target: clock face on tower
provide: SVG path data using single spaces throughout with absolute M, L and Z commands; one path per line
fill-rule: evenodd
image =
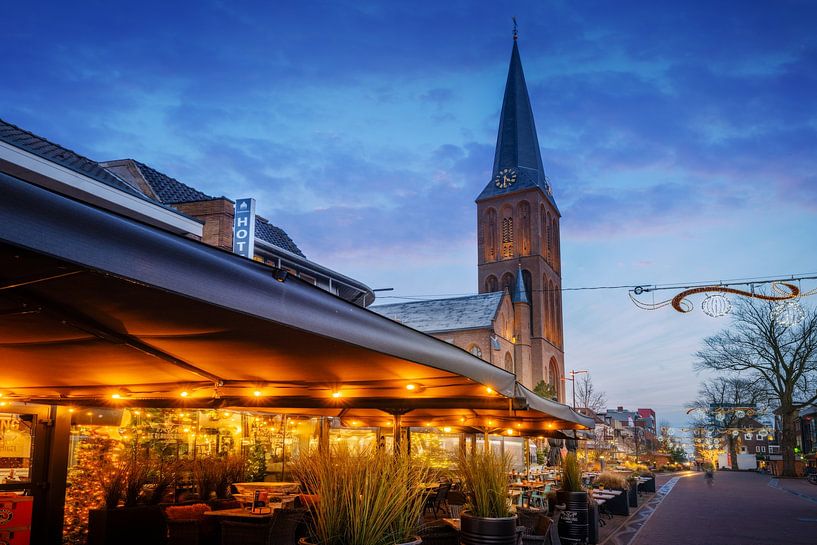
M 517 172 L 512 168 L 506 168 L 501 170 L 500 170 L 494 179 L 494 182 L 497 187 L 503 189 L 508 187 L 516 182 L 517 178 Z

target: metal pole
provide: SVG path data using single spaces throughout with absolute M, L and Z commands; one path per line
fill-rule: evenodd
M 401 414 L 393 414 L 393 447 L 395 454 L 399 454 L 401 449 Z

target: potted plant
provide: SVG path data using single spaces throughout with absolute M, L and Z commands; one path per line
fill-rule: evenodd
M 419 544 L 418 531 L 425 499 L 425 490 L 421 484 L 427 480 L 428 472 L 413 461 L 407 453 L 395 454 L 383 451 L 369 450 L 354 452 L 343 446 L 329 452 L 317 451 L 301 456 L 294 465 L 293 471 L 312 500 L 308 505 L 312 513 L 308 538 L 301 538 L 301 544 L 328 545 L 372 545 Z
M 638 507 L 638 478 L 637 474 L 631 474 L 626 478 L 628 487 L 627 492 L 628 499 L 630 507 Z
M 166 525 L 160 508 L 155 505 L 144 505 L 140 503 L 147 498 L 143 495 L 143 489 L 148 482 L 151 471 L 151 462 L 146 459 L 132 458 L 125 462 L 110 463 L 100 476 L 100 484 L 103 492 L 104 508 L 90 510 L 88 522 L 88 545 L 104 545 L 113 544 L 120 545 L 139 544 L 147 542 L 160 544 L 166 541 Z
M 588 496 L 582 485 L 582 477 L 575 451 L 570 451 L 564 459 L 562 465 L 562 473 L 561 488 L 557 492 L 557 503 L 566 505 L 559 520 L 559 534 L 561 539 L 572 542 L 586 542 L 588 538 Z
M 594 486 L 598 486 L 611 490 L 621 491 L 622 493 L 606 501 L 605 506 L 611 514 L 618 515 L 629 516 L 628 484 L 626 478 L 620 473 L 609 471 L 598 473 L 593 482 Z
M 655 475 L 652 471 L 646 470 L 640 472 L 639 475 L 643 478 L 648 479 L 641 483 L 641 490 L 645 492 L 655 493 L 656 491 Z
M 460 537 L 462 545 L 513 545 L 516 541 L 516 516 L 512 511 L 509 499 L 509 476 L 511 465 L 509 456 L 497 456 L 488 451 L 470 455 L 460 454 L 457 461 L 457 468 L 468 502 L 461 512 L 461 532 Z

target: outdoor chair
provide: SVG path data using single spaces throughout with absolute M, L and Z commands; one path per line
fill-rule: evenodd
M 446 502 L 448 506 L 449 512 L 451 518 L 460 518 L 460 513 L 463 507 L 467 502 L 466 496 L 459 490 L 450 490 L 447 495 Z
M 537 516 L 532 528 L 522 534 L 521 539 L 522 545 L 562 545 L 558 533 L 558 522 L 562 511 L 565 506 L 560 504 L 554 508 L 554 514 L 552 518 L 541 514 Z
M 527 532 L 532 532 L 538 516 L 542 515 L 546 515 L 546 511 L 542 509 L 530 508 L 519 506 L 516 508 L 517 520 L 517 525 L 526 528 Z
M 307 517 L 308 509 L 304 508 L 297 508 L 293 509 L 278 509 L 274 512 L 268 534 L 267 545 L 296 545 L 299 529 Z
M 442 523 L 433 523 L 423 526 L 419 531 L 419 537 L 421 537 L 423 545 L 458 545 L 459 541 L 459 533 L 453 528 L 447 524 Z
M 428 509 L 432 509 L 435 519 L 438 515 L 439 509 L 446 503 L 448 494 L 451 487 L 451 483 L 445 483 L 440 485 L 434 493 L 433 493 L 426 499 L 423 511 L 424 515 Z

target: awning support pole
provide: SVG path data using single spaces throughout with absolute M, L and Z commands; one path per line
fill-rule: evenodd
M 401 425 L 402 415 L 398 414 L 393 414 L 393 446 L 395 454 L 399 454 L 401 450 L 402 437 L 401 436 Z

